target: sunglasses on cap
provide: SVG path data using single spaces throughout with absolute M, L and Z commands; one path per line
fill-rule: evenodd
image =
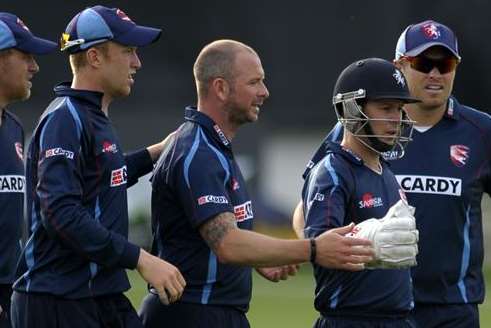
M 417 56 L 413 57 L 407 56 L 402 57 L 409 61 L 411 68 L 423 73 L 429 73 L 435 66 L 441 74 L 445 74 L 454 71 L 459 63 L 459 59 L 453 56 L 449 56 L 441 59 L 431 59 L 427 57 L 423 56 Z

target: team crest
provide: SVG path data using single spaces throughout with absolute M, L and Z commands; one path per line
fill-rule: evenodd
M 437 39 L 441 36 L 441 32 L 438 30 L 437 26 L 433 23 L 430 23 L 423 25 L 423 27 L 422 27 L 424 35 L 429 39 Z
M 453 164 L 457 166 L 457 167 L 461 167 L 465 165 L 469 157 L 469 151 L 470 151 L 469 147 L 468 147 L 464 145 L 454 145 L 450 146 L 450 158 Z
M 400 71 L 396 69 L 393 74 L 393 76 L 395 79 L 397 84 L 402 86 L 404 89 L 405 85 L 405 80 L 401 72 Z
M 14 144 L 16 152 L 18 156 L 21 161 L 23 160 L 23 147 L 21 143 L 17 142 Z
M 122 20 L 123 20 L 127 21 L 132 22 L 132 21 L 122 10 L 118 9 L 117 8 L 116 13 Z
M 17 18 L 17 24 L 21 26 L 24 30 L 29 31 L 30 31 L 29 29 L 21 19 Z

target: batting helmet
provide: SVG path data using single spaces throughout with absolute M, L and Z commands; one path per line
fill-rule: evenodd
M 379 153 L 390 151 L 400 147 L 402 156 L 405 145 L 411 140 L 413 122 L 408 118 L 406 113 L 402 110 L 398 134 L 389 136 L 374 134 L 370 125 L 370 121 L 395 121 L 387 119 L 371 119 L 363 112 L 363 106 L 367 101 L 388 100 L 399 100 L 405 103 L 419 102 L 410 96 L 406 81 L 402 73 L 389 61 L 378 58 L 368 58 L 353 63 L 344 69 L 338 78 L 334 89 L 333 102 L 338 120 L 343 126 L 348 131 L 369 148 Z M 390 144 L 380 140 L 390 138 L 394 141 Z

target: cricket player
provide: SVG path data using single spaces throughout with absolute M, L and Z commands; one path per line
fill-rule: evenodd
M 420 327 L 459 327 L 466 328 L 479 327 L 478 304 L 483 303 L 485 290 L 482 268 L 484 258 L 481 201 L 484 193 L 491 194 L 491 119 L 489 115 L 459 103 L 455 97 L 451 95 L 457 67 L 461 60 L 456 36 L 450 28 L 438 22 L 429 20 L 408 26 L 402 33 L 397 43 L 394 62 L 405 75 L 411 94 L 422 102 L 405 105 L 409 117 L 415 121 L 413 140 L 408 146 L 403 157 L 401 149 L 386 153 L 398 181 L 407 195 L 409 204 L 416 207 L 415 217 L 420 235 L 418 265 L 411 270 L 414 287 L 415 306 L 411 313 L 412 320 Z M 334 140 L 339 139 L 341 128 L 339 124 L 326 139 Z M 326 148 L 322 145 L 310 163 L 317 162 Z M 302 226 L 302 221 L 297 218 L 297 226 Z
M 314 264 L 314 272 L 316 281 L 315 307 L 321 314 L 314 327 L 350 327 L 354 328 L 375 327 L 411 327 L 407 317 L 413 305 L 409 267 L 416 264 L 417 245 L 418 235 L 412 210 L 408 205 L 404 194 L 389 167 L 379 154 L 395 148 L 398 144 L 409 140 L 413 122 L 409 120 L 402 109 L 404 104 L 417 101 L 410 94 L 402 73 L 391 63 L 382 59 L 370 58 L 351 63 L 340 75 L 335 86 L 333 102 L 339 122 L 345 129 L 341 144 L 327 143 L 324 156 L 312 169 L 306 178 L 302 194 L 305 217 L 305 237 L 310 238 L 350 222 L 358 223 L 350 235 L 367 238 L 374 244 L 377 260 L 367 265 L 371 270 L 352 272 L 324 268 Z M 401 230 L 397 234 L 385 235 L 395 230 Z
M 68 53 L 73 75 L 72 83 L 61 83 L 55 87 L 55 98 L 42 115 L 34 132 L 27 154 L 26 187 L 29 236 L 18 270 L 20 275 L 14 286 L 12 305 L 12 322 L 14 328 L 43 327 L 141 327 L 141 321 L 123 292 L 130 288 L 125 269 L 137 269 L 142 277 L 156 288 L 161 300 L 167 304 L 179 298 L 185 285 L 184 279 L 174 266 L 146 252 L 128 241 L 127 188 L 136 182 L 138 178 L 151 170 L 163 147 L 162 143 L 125 155 L 108 116 L 108 107 L 115 98 L 128 96 L 134 83 L 134 77 L 141 64 L 136 52 L 137 47 L 149 45 L 159 38 L 161 29 L 136 25 L 121 9 L 96 6 L 81 11 L 70 22 L 61 38 L 61 51 Z
M 264 82 L 265 74 L 259 57 L 255 51 L 245 44 L 231 40 L 218 40 L 204 47 L 193 66 L 198 96 L 198 106 L 185 109 L 185 122 L 175 132 L 169 145 L 163 152 L 154 171 L 152 185 L 152 203 L 153 253 L 177 266 L 188 283 L 180 301 L 168 306 L 163 306 L 152 292 L 145 298 L 140 311 L 145 327 L 160 327 L 164 325 L 180 327 L 231 327 L 244 328 L 249 326 L 246 316 L 251 296 L 251 267 L 270 280 L 276 281 L 296 272 L 296 264 L 309 261 L 325 267 L 356 271 L 363 270 L 363 264 L 373 261 L 373 250 L 367 246 L 372 244 L 365 238 L 343 236 L 354 229 L 348 222 L 344 226 L 304 240 L 285 240 L 273 238 L 251 231 L 254 218 L 254 206 L 247 191 L 246 184 L 232 152 L 232 141 L 240 126 L 258 120 L 261 107 L 270 94 Z
M 29 29 L 20 18 L 13 14 L 0 11 L 0 152 L 1 156 L 0 165 L 0 313 L 0 328 L 10 328 L 10 301 L 15 273 L 15 269 L 21 250 L 20 240 L 23 223 L 23 206 L 25 183 L 23 158 L 24 138 L 23 126 L 16 116 L 6 109 L 8 105 L 17 101 L 27 100 L 30 96 L 32 84 L 31 79 L 40 70 L 34 56 L 47 54 L 56 50 L 57 44 L 51 41 L 34 36 Z

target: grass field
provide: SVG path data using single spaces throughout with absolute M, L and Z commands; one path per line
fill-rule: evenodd
M 248 317 L 252 327 L 279 327 L 286 328 L 311 327 L 317 315 L 313 308 L 313 280 L 311 271 L 309 265 L 304 265 L 297 276 L 288 281 L 277 283 L 272 283 L 267 281 L 256 274 L 254 276 L 254 280 L 253 297 Z M 146 286 L 138 275 L 133 272 L 129 273 L 132 284 L 132 288 L 127 294 L 138 310 L 142 299 L 146 292 Z M 489 300 L 480 307 L 481 323 L 481 327 L 491 327 L 491 302 Z M 486 270 L 487 286 L 491 286 L 491 270 Z

